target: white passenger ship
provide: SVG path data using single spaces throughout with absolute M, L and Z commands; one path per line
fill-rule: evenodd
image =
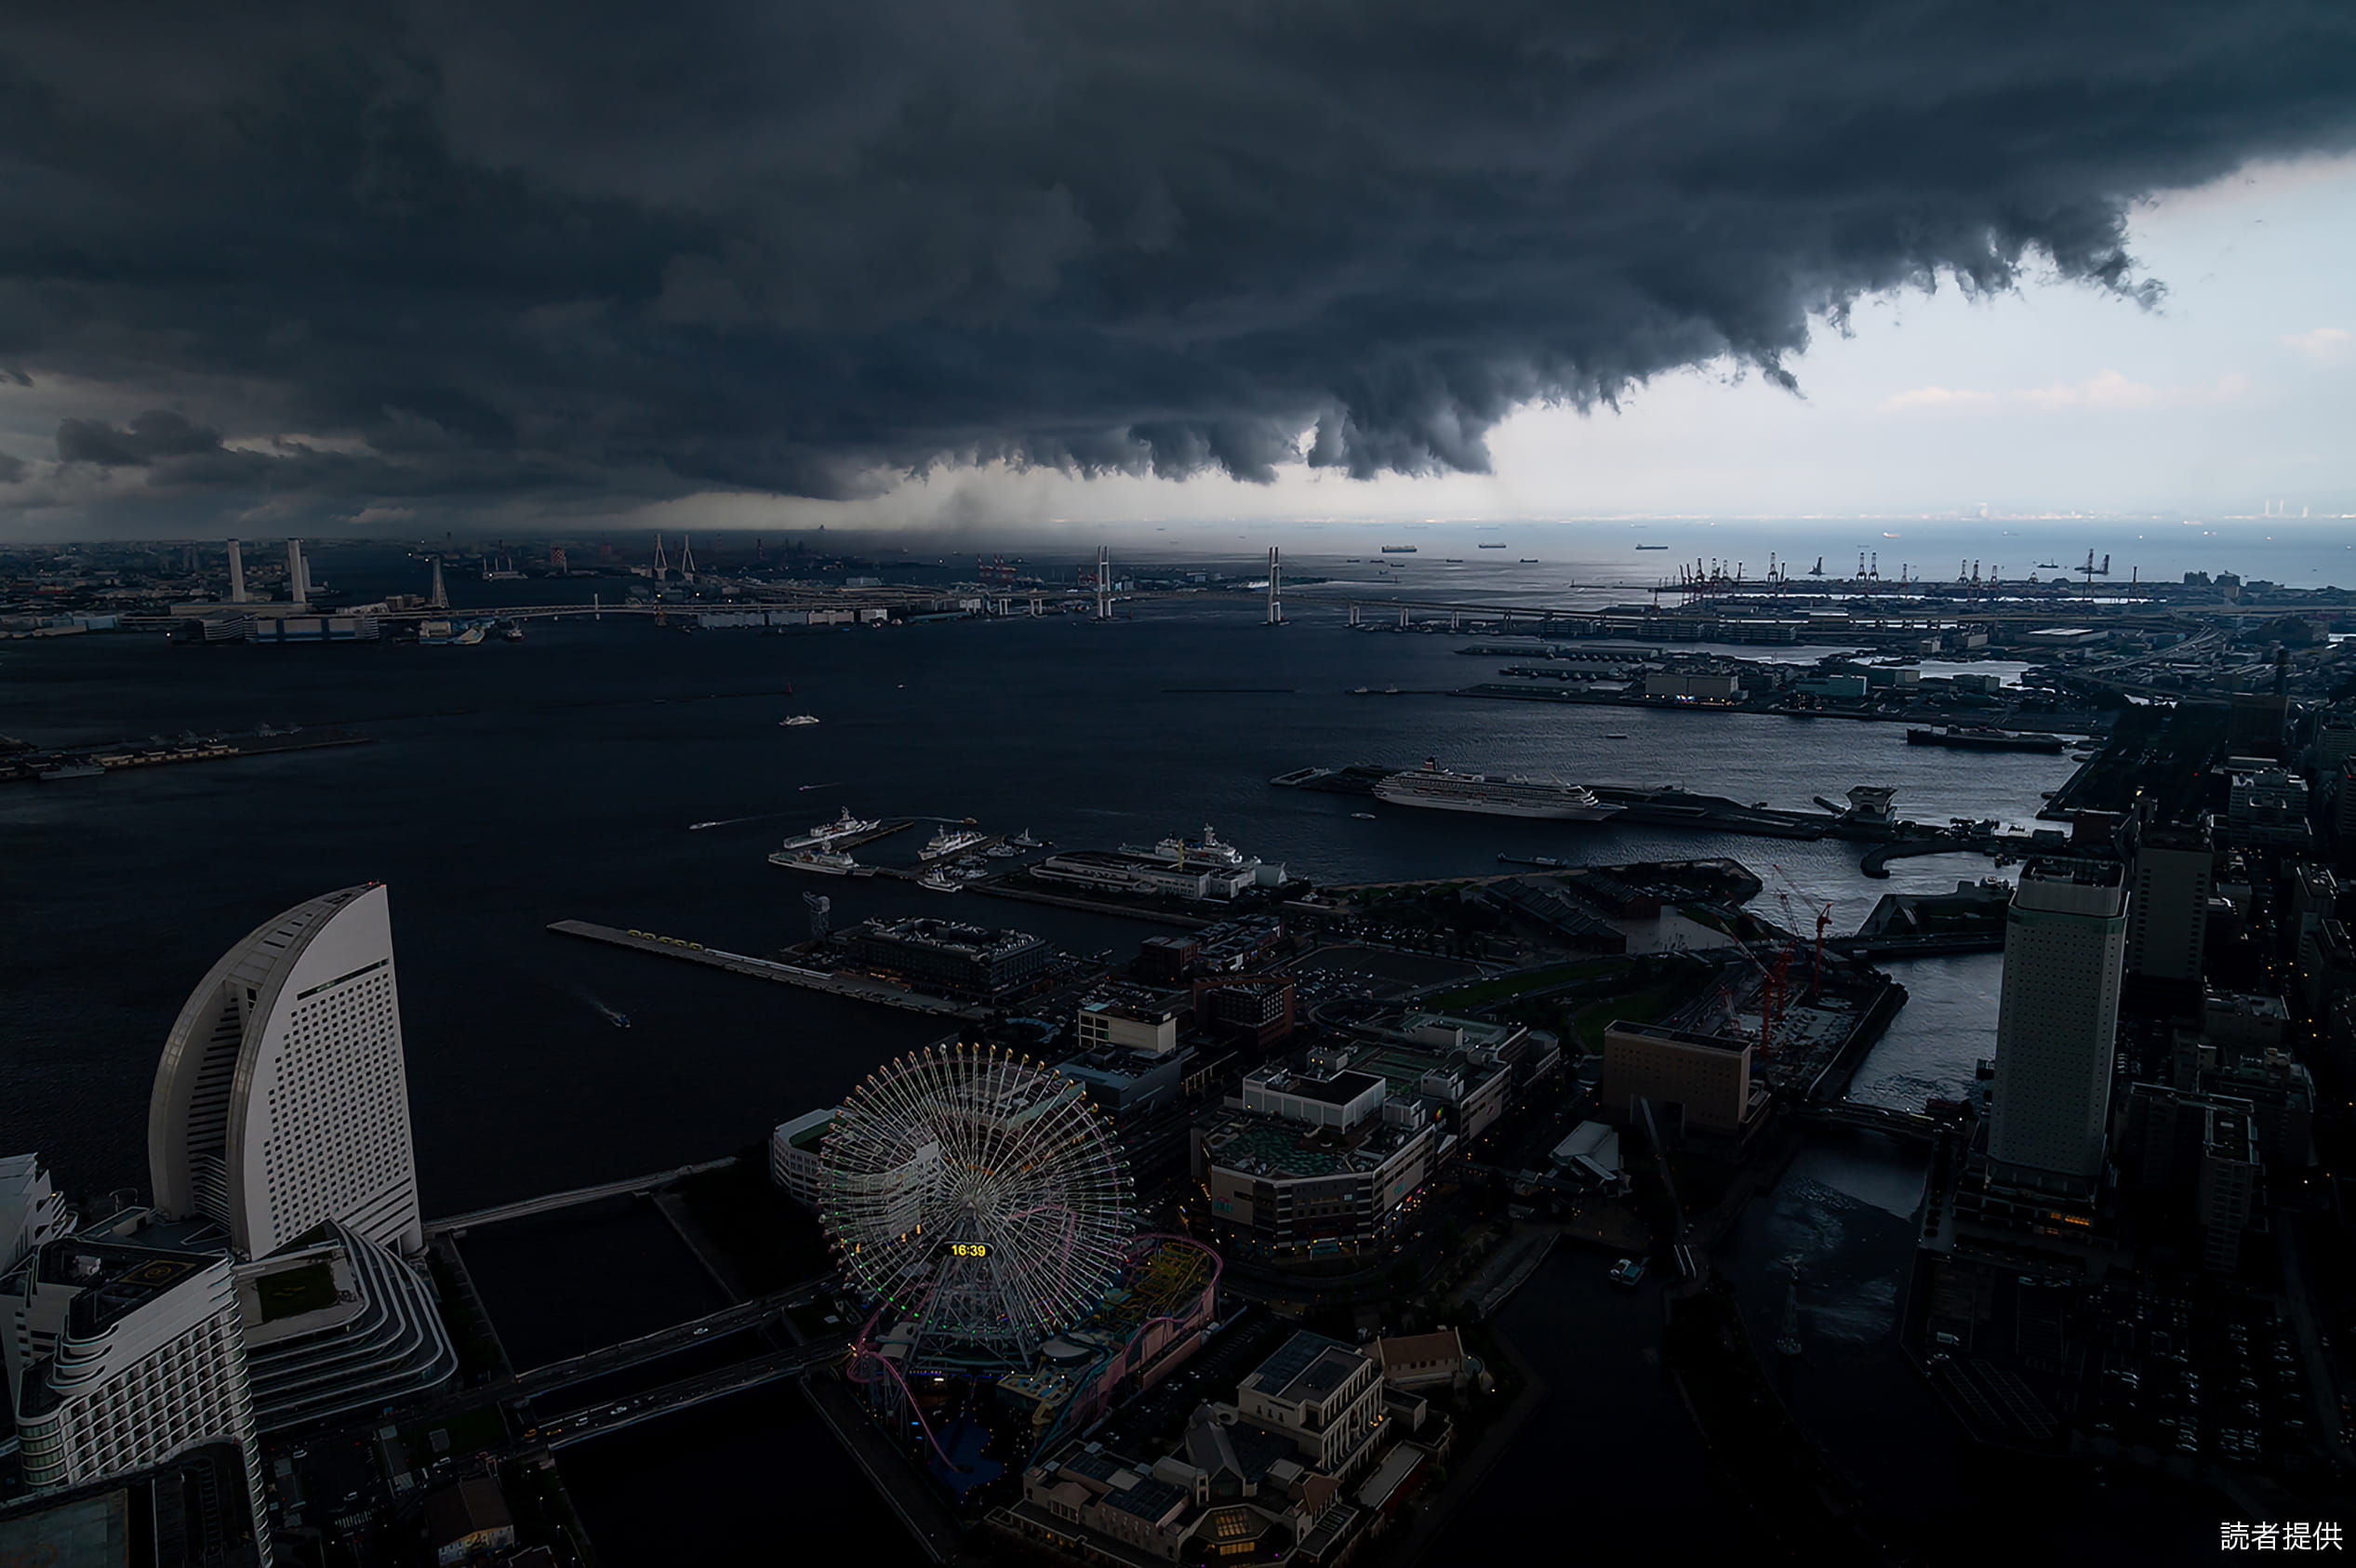
M 1422 768 L 1391 775 L 1378 781 L 1373 791 L 1377 798 L 1395 804 L 1511 817 L 1588 821 L 1602 820 L 1617 814 L 1619 808 L 1604 804 L 1588 789 L 1550 777 L 1497 777 L 1457 773 L 1441 767 L 1430 758 Z

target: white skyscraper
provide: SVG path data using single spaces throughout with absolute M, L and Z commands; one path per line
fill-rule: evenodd
M 254 931 L 216 964 L 184 1006 L 167 1039 L 152 1094 L 149 1143 L 156 1206 L 166 1214 L 211 1218 L 224 1227 L 241 1256 L 262 1257 L 332 1219 L 366 1238 L 413 1255 L 423 1247 L 386 889 L 367 884 L 310 900 Z
M 2008 911 L 1988 1152 L 2006 1175 L 2032 1184 L 2091 1192 L 2102 1168 L 2126 925 L 2123 868 L 2114 863 L 2050 859 L 2027 864 Z
M 306 565 L 299 539 L 290 538 L 286 542 L 288 598 L 292 603 L 300 604 L 308 602 L 310 588 Z
M 52 1491 L 132 1472 L 211 1442 L 234 1442 L 244 1455 L 249 1506 L 258 1525 L 264 1518 L 260 1465 L 232 1260 L 225 1255 L 133 1244 L 84 1234 L 47 1242 L 0 1284 L 0 1336 L 25 1483 L 34 1491 Z M 266 1530 L 260 1533 L 262 1561 L 269 1562 Z
M 227 540 L 230 596 L 230 603 L 242 604 L 246 601 L 246 595 L 240 541 L 234 538 Z

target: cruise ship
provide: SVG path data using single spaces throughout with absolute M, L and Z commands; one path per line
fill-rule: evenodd
M 987 835 L 970 829 L 950 828 L 938 832 L 925 845 L 919 855 L 920 861 L 931 861 L 953 857 L 985 842 Z
M 1374 785 L 1376 798 L 1396 804 L 1492 815 L 1566 820 L 1595 821 L 1616 815 L 1619 808 L 1604 804 L 1588 789 L 1555 779 L 1460 774 L 1439 767 L 1435 760 L 1428 760 L 1423 768 L 1390 775 Z
M 781 846 L 784 852 L 824 849 L 841 840 L 873 832 L 881 827 L 880 821 L 858 819 L 845 806 L 834 822 L 816 826 L 804 834 L 786 840 Z

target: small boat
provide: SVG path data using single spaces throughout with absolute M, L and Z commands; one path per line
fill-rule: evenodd
M 1354 812 L 1350 815 L 1355 819 L 1369 820 L 1378 820 L 1376 814 L 1368 812 Z
M 811 714 L 802 713 L 788 716 L 779 722 L 779 727 L 791 727 L 819 724 L 821 721 Z
M 1521 558 L 1519 564 L 1540 564 L 1537 558 Z
M 917 886 L 926 891 L 955 894 L 963 890 L 961 884 L 952 878 L 942 868 L 935 867 L 914 881 Z
M 1034 837 L 1026 827 L 1005 842 L 1020 849 L 1031 849 L 1042 847 L 1042 842 Z
M 1645 1263 L 1639 1259 L 1623 1257 L 1611 1269 L 1608 1276 L 1613 1283 L 1631 1288 L 1640 1283 L 1645 1272 Z
M 1605 733 L 1603 738 L 1616 740 L 1622 740 L 1630 738 L 1629 734 L 1617 732 Z
M 1002 843 L 990 847 L 983 852 L 985 856 L 994 858 L 1005 858 L 1014 857 L 1019 853 L 1015 847 L 1007 844 Z
M 524 640 L 525 634 L 520 625 L 512 623 L 509 623 L 501 629 L 499 633 L 503 640 L 513 642 L 520 642 Z
M 702 831 L 721 825 L 718 820 L 707 820 L 688 825 L 688 831 Z

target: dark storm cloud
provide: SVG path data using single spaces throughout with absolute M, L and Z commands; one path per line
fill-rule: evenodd
M 188 498 L 669 495 L 714 486 L 838 496 L 876 470 L 991 458 L 1093 472 L 1270 473 L 1298 457 L 1355 474 L 1483 468 L 1484 432 L 1524 401 L 1604 402 L 1653 374 L 1725 357 L 1786 385 L 1812 330 L 1867 293 L 1949 280 L 1999 291 L 2031 265 L 2148 299 L 2122 242 L 2135 197 L 2216 178 L 2253 157 L 2348 148 L 2356 121 L 2356 9 L 2338 0 L 1839 3 L 1441 4 L 1436 0 L 805 0 L 797 5 L 414 2 L 401 7 L 57 7 L 0 34 L 0 366 L 119 392 L 118 420 L 67 419 L 43 485 L 81 474 Z

